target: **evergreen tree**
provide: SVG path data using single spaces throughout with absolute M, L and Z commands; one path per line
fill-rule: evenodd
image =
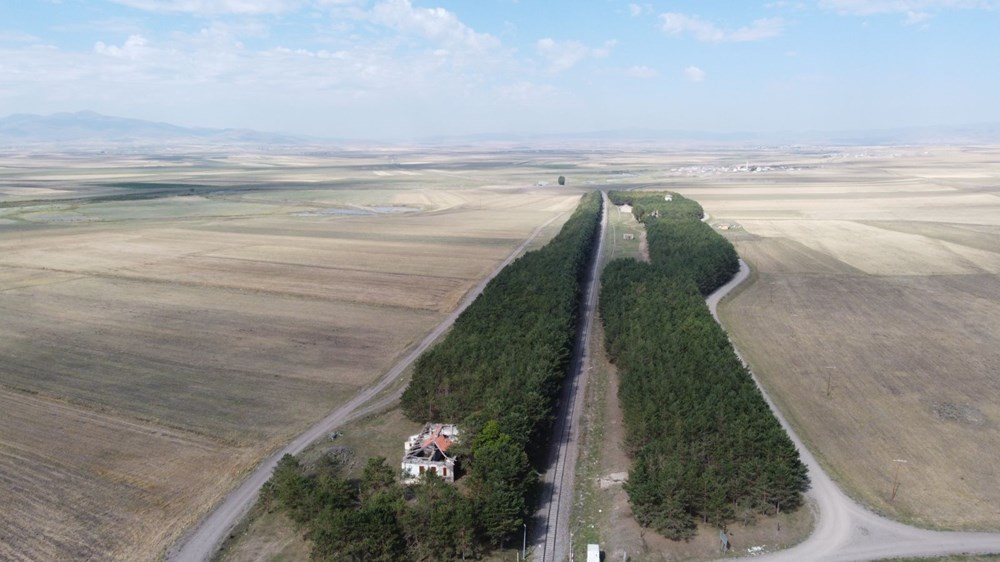
M 505 538 L 519 531 L 528 514 L 527 493 L 536 480 L 525 452 L 508 434 L 501 432 L 497 421 L 489 421 L 476 437 L 473 447 L 473 457 L 470 477 L 477 518 L 484 534 L 494 544 L 498 544 Z
M 632 203 L 635 215 L 646 224 L 652 264 L 617 259 L 604 269 L 600 304 L 608 353 L 621 375 L 619 394 L 626 432 L 626 446 L 634 461 L 626 489 L 638 521 L 674 539 L 689 538 L 694 531 L 696 518 L 721 527 L 737 518 L 799 507 L 808 479 L 793 444 L 775 419 L 747 372 L 736 356 L 727 337 L 709 313 L 702 296 L 725 283 L 738 268 L 738 258 L 730 243 L 700 221 L 702 210 L 697 204 L 677 195 L 667 198 L 663 193 L 610 193 L 615 204 Z
M 474 555 L 477 551 L 475 540 L 475 527 L 473 521 L 473 511 L 471 502 L 454 487 L 435 474 L 429 472 L 423 476 L 421 484 L 413 487 L 414 500 L 410 501 L 402 515 L 401 522 L 407 545 L 407 554 L 410 559 L 419 561 L 442 560 L 452 560 Z

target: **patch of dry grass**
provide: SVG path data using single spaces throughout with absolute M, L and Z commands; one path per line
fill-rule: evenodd
M 156 558 L 266 454 L 377 378 L 426 333 L 537 226 L 573 207 L 578 194 L 503 184 L 482 191 L 454 185 L 465 179 L 403 174 L 378 181 L 355 160 L 276 157 L 163 161 L 134 157 L 95 163 L 76 158 L 26 159 L 0 169 L 0 210 L 0 318 L 0 479 L 10 484 L 0 489 L 0 558 L 7 560 L 64 559 L 150 560 Z M 145 200 L 132 198 L 139 188 L 113 185 L 114 181 L 214 185 L 218 190 L 187 196 Z M 415 212 L 343 216 L 299 216 L 301 211 L 354 205 L 417 205 Z M 94 195 L 119 199 L 89 203 Z M 356 186 L 344 185 L 360 173 Z
M 624 428 L 621 409 L 617 397 L 619 377 L 616 367 L 608 362 L 603 346 L 603 328 L 596 324 L 592 333 L 591 359 L 593 366 L 588 383 L 576 484 L 572 531 L 576 560 L 584 557 L 587 542 L 599 543 L 608 560 L 622 560 L 625 554 L 632 561 L 715 560 L 721 556 L 717 527 L 701 524 L 695 537 L 687 541 L 671 541 L 639 525 L 633 517 L 627 493 L 621 484 L 600 484 L 599 479 L 628 472 L 632 464 L 624 450 Z M 747 548 L 759 545 L 787 547 L 806 539 L 813 526 L 813 516 L 807 506 L 795 512 L 760 518 L 750 523 L 732 523 L 727 529 L 734 553 L 745 552 Z
M 854 496 L 880 512 L 923 526 L 968 529 L 1000 529 L 1000 378 L 1000 196 L 981 182 L 1000 177 L 994 157 L 945 149 L 908 158 L 826 166 L 823 172 L 829 184 L 862 182 L 870 190 L 801 195 L 794 186 L 772 185 L 769 191 L 737 195 L 738 185 L 715 197 L 707 187 L 690 190 L 716 219 L 740 223 L 746 232 L 732 235 L 739 251 L 756 271 L 756 281 L 722 306 L 722 315 L 730 333 L 783 411 L 831 473 Z M 894 501 L 890 500 L 896 466 L 900 485 Z
M 357 387 L 371 382 L 536 226 L 573 208 L 582 188 L 638 186 L 679 191 L 696 199 L 716 218 L 745 227 L 731 233 L 762 279 L 734 300 L 729 322 L 762 377 L 833 472 L 866 501 L 908 519 L 940 525 L 996 528 L 1000 523 L 995 491 L 998 442 L 997 322 L 996 248 L 1000 248 L 999 158 L 995 149 L 857 149 L 857 153 L 748 151 L 657 152 L 644 146 L 642 152 L 485 154 L 411 149 L 336 157 L 261 154 L 152 157 L 6 156 L 1 170 L 0 245 L 0 399 L 15 402 L 0 420 L 0 477 L 18 483 L 4 492 L 0 559 L 82 558 L 152 559 L 275 445 L 337 405 Z M 61 197 L 133 196 L 135 191 L 109 183 L 153 181 L 213 186 L 197 195 L 154 201 L 58 202 Z M 307 211 L 357 206 L 416 206 L 420 212 L 362 216 L 296 216 Z M 371 417 L 372 424 L 354 436 L 365 442 L 385 423 L 384 441 L 371 450 L 402 449 L 393 421 Z M 891 478 L 885 459 L 907 458 L 895 504 L 883 501 Z M 827 398 L 820 368 L 837 348 L 841 378 Z M 756 174 L 719 172 L 747 160 L 792 168 Z M 565 174 L 572 188 L 532 187 Z M 817 421 L 840 428 L 841 436 L 826 434 Z M 771 300 L 796 303 L 772 308 Z
M 4 386 L 51 395 L 210 435 L 228 442 L 273 445 L 322 414 L 388 368 L 399 353 L 433 326 L 435 316 L 419 311 L 173 284 L 89 276 L 0 292 L 0 309 L 6 321 L 0 327 L 0 353 L 4 358 Z
M 343 472 L 348 478 L 360 478 L 367 460 L 372 457 L 383 456 L 391 467 L 398 467 L 403 455 L 403 444 L 406 438 L 420 431 L 421 425 L 407 420 L 398 408 L 392 408 L 386 411 L 367 416 L 338 429 L 343 434 L 335 439 L 325 439 L 315 443 L 298 457 L 307 465 L 327 454 L 332 454 L 344 463 Z M 307 561 L 312 543 L 303 539 L 293 523 L 281 512 L 266 512 L 256 507 L 243 523 L 236 537 L 225 544 L 222 553 L 215 559 L 221 562 L 252 562 L 277 560 L 298 561 Z
M 199 435 L 133 420 L 60 401 L 0 389 L 0 471 L 4 484 L 0 489 L 2 532 L 0 560 L 112 559 L 150 560 L 156 558 L 165 542 L 194 522 L 196 515 L 191 506 L 213 503 L 228 483 L 251 465 L 255 456 L 251 447 L 236 448 Z
M 645 229 L 630 212 L 623 212 L 618 208 L 613 206 L 609 209 L 608 238 L 605 242 L 605 261 L 621 258 L 630 258 L 642 261 L 649 261 L 648 248 L 645 241 Z
M 995 373 L 1000 365 L 1000 281 L 993 275 L 951 277 L 772 274 L 761 268 L 756 282 L 725 307 L 724 318 L 737 344 L 798 427 L 819 450 L 820 457 L 838 479 L 865 502 L 879 510 L 917 523 L 962 528 L 994 528 L 1000 520 L 996 451 L 1000 450 L 1000 411 Z M 901 485 L 894 503 L 889 504 L 895 459 L 908 461 L 900 470 Z

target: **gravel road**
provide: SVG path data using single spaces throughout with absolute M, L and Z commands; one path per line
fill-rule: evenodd
M 805 541 L 794 547 L 783 551 L 740 558 L 771 562 L 797 562 L 806 560 L 820 562 L 844 562 L 863 561 L 906 556 L 923 557 L 965 553 L 973 554 L 1000 553 L 1000 533 L 937 532 L 908 526 L 874 514 L 847 497 L 822 469 L 765 392 L 761 389 L 769 405 L 797 447 L 803 462 L 808 468 L 811 485 L 806 501 L 817 511 L 817 526 Z M 732 280 L 707 298 L 707 304 L 717 321 L 716 307 L 722 298 L 749 277 L 750 268 L 740 259 L 740 271 Z
M 355 419 L 390 404 L 399 398 L 403 388 L 370 404 L 366 404 L 402 375 L 404 371 L 452 325 L 457 318 L 478 296 L 492 278 L 521 254 L 543 229 L 556 220 L 558 215 L 540 226 L 486 278 L 470 292 L 460 306 L 450 314 L 411 351 L 392 367 L 376 384 L 363 390 L 260 464 L 256 470 L 238 487 L 234 490 L 201 521 L 196 528 L 186 534 L 169 549 L 165 557 L 166 561 L 189 562 L 210 560 L 230 532 L 249 511 L 256 500 L 260 489 L 270 476 L 281 457 L 287 454 L 298 454 L 310 444 L 337 428 Z

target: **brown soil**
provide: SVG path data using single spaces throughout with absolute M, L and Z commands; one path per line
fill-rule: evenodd
M 643 261 L 650 262 L 650 261 L 647 232 L 644 228 L 640 234 L 640 238 L 639 251 Z

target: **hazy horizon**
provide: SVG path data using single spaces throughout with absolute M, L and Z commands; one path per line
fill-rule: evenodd
M 582 3 L 493 0 L 472 3 L 453 0 L 117 0 L 111 1 L 39 0 L 0 7 L 0 109 L 5 114 L 74 112 L 82 110 L 191 127 L 238 128 L 330 138 L 388 139 L 511 134 L 537 135 L 629 130 L 707 132 L 712 134 L 856 131 L 938 126 L 962 126 L 1000 122 L 1000 77 L 986 68 L 1000 53 L 993 35 L 1000 26 L 1000 2 L 964 0 L 824 0 L 805 2 L 712 3 L 691 1 Z
M 160 142 L 206 142 L 211 145 L 248 144 L 284 145 L 361 143 L 378 145 L 458 143 L 559 142 L 560 146 L 577 141 L 585 143 L 621 143 L 644 142 L 690 145 L 694 148 L 717 147 L 745 147 L 760 145 L 800 145 L 809 146 L 834 145 L 858 146 L 879 145 L 992 143 L 1000 141 L 1000 123 L 972 123 L 936 126 L 846 130 L 779 131 L 767 132 L 630 128 L 557 133 L 514 131 L 498 132 L 488 131 L 449 135 L 427 135 L 407 137 L 353 138 L 289 133 L 289 131 L 252 129 L 240 127 L 212 128 L 199 125 L 183 126 L 165 121 L 155 121 L 103 114 L 87 109 L 46 114 L 18 113 L 0 116 L 0 143 L 57 144 L 94 143 L 155 145 Z

